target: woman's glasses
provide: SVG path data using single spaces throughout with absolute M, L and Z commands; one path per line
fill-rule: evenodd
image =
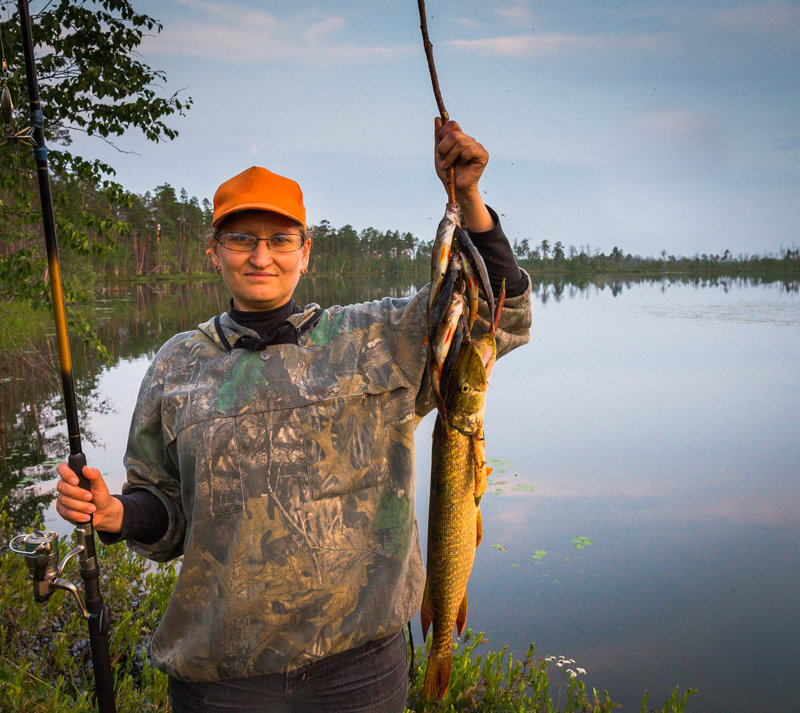
M 232 232 L 222 232 L 215 236 L 218 243 L 231 251 L 249 252 L 256 248 L 259 241 L 265 241 L 272 252 L 281 253 L 289 253 L 300 249 L 304 242 L 303 236 L 295 234 L 279 234 L 264 238 L 260 238 L 248 234 Z

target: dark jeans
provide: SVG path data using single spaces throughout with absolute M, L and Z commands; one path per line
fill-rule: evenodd
M 214 682 L 191 683 L 169 678 L 169 690 L 173 713 L 402 713 L 407 696 L 408 676 L 406 641 L 402 630 L 395 635 L 373 641 L 351 650 L 329 656 L 290 672 Z

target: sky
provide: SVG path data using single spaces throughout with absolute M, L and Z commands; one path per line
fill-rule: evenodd
M 609 252 L 613 247 L 638 255 L 765 254 L 800 244 L 800 0 L 713 0 L 427 0 L 428 25 L 445 105 L 451 117 L 488 149 L 491 158 L 480 184 L 485 201 L 497 210 L 509 239 Z M 140 194 L 166 182 L 200 199 L 211 198 L 219 183 L 254 164 L 296 179 L 304 190 L 309 222 L 408 231 L 425 240 L 433 237 L 447 197 L 433 170 L 433 119 L 437 112 L 421 40 L 417 3 L 407 0 L 277 2 L 269 0 L 132 0 L 135 9 L 161 20 L 164 30 L 142 42 L 142 61 L 168 74 L 163 91 L 194 99 L 188 114 L 168 121 L 181 134 L 173 141 L 153 145 L 133 131 L 117 139 L 118 151 L 98 140 L 78 137 L 74 149 L 110 161 L 124 187 Z

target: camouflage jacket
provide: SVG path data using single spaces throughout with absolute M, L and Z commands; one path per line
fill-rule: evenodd
M 289 319 L 298 329 L 298 344 L 271 345 L 262 351 L 224 350 L 212 320 L 169 340 L 158 352 L 143 381 L 133 419 L 125 462 L 128 481 L 123 491 L 141 487 L 154 493 L 169 510 L 167 533 L 155 543 L 128 542 L 136 551 L 158 562 L 184 555 L 176 586 L 152 641 L 151 654 L 156 667 L 181 680 L 208 681 L 287 671 L 400 630 L 420 606 L 424 577 L 415 512 L 414 429 L 429 405 L 414 406 L 425 363 L 426 287 L 413 297 L 331 307 L 312 325 L 316 304 Z M 527 342 L 531 321 L 529 291 L 506 302 L 498 336 L 499 355 Z M 229 343 L 251 332 L 223 314 L 219 322 Z M 486 331 L 486 319 L 478 318 L 476 332 Z

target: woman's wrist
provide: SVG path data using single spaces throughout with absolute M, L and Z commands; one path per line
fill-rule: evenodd
M 122 532 L 124 509 L 122 502 L 116 497 L 112 496 L 107 507 L 100 511 L 95 512 L 93 518 L 93 525 L 96 530 L 113 534 L 118 534 Z
M 469 231 L 477 233 L 486 232 L 495 227 L 494 219 L 485 204 L 477 188 L 475 190 L 456 196 L 464 219 L 465 226 Z

